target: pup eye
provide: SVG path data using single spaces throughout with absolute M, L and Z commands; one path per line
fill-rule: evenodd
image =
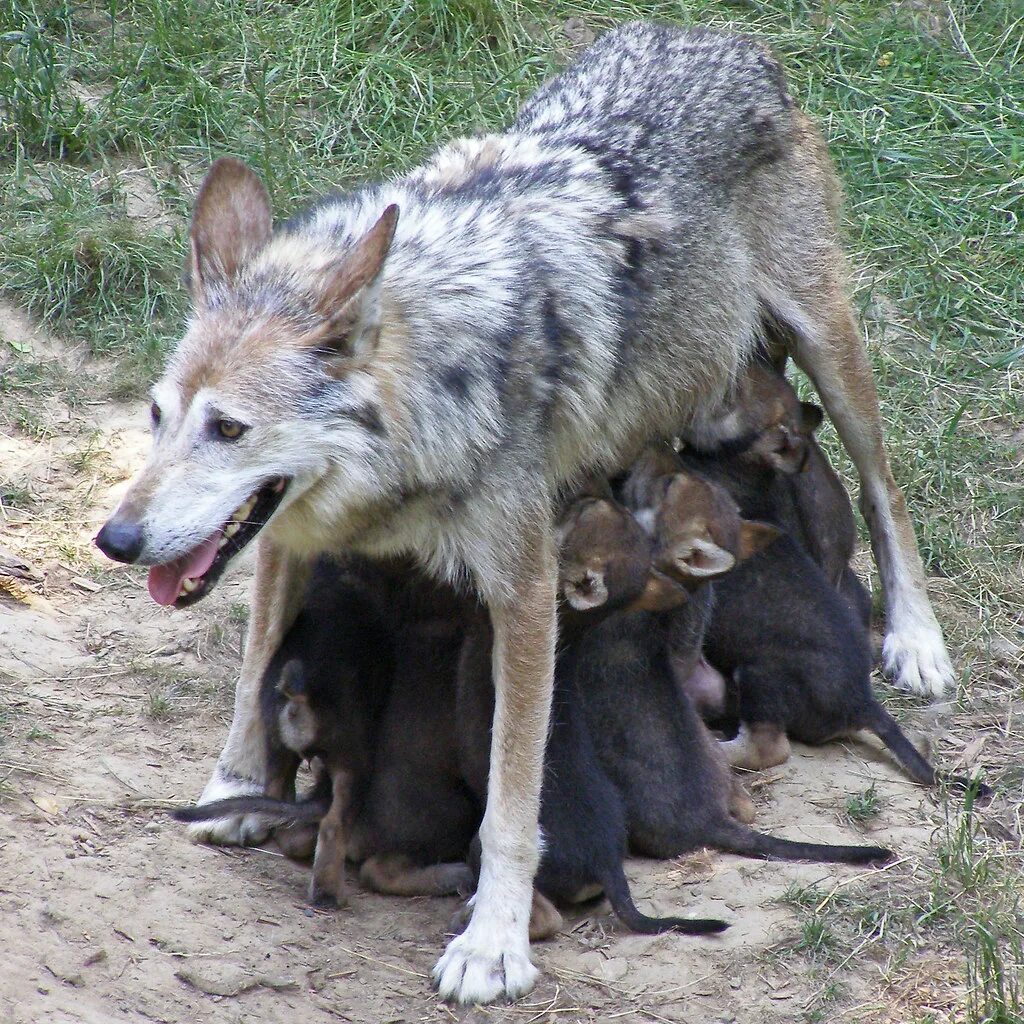
M 153 427 L 155 428 L 159 426 L 161 421 L 161 411 L 159 405 L 155 402 L 153 402 L 150 409 L 151 421 Z
M 223 418 L 215 421 L 215 429 L 220 438 L 227 440 L 236 440 L 248 429 L 246 425 L 231 419 Z

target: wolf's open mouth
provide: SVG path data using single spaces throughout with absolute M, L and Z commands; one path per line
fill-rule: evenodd
M 148 580 L 149 593 L 157 603 L 182 608 L 191 605 L 206 595 L 220 577 L 230 560 L 246 546 L 269 520 L 280 503 L 290 481 L 282 477 L 275 477 L 268 481 L 249 496 L 232 514 L 228 521 L 204 542 L 182 557 L 172 562 L 151 567 Z

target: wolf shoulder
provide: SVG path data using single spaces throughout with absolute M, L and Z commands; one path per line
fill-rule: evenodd
M 650 162 L 669 173 L 681 164 L 707 163 L 700 169 L 706 177 L 737 177 L 783 155 L 789 147 L 794 121 L 793 104 L 781 65 L 769 47 L 757 38 L 731 33 L 641 21 L 626 23 L 606 33 L 570 66 L 545 84 L 523 105 L 515 124 L 516 130 L 559 136 L 571 135 L 583 143 L 625 150 L 636 160 Z

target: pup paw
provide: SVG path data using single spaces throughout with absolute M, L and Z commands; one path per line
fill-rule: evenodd
M 939 699 L 954 683 L 954 670 L 938 627 L 928 624 L 915 624 L 901 629 L 895 629 L 885 637 L 882 654 L 883 671 L 896 688 L 916 695 Z
M 228 816 L 223 818 L 194 823 L 188 826 L 189 837 L 195 842 L 223 845 L 251 846 L 260 844 L 269 836 L 270 828 L 258 814 Z M 232 797 L 259 795 L 263 794 L 263 786 L 251 780 L 224 776 L 218 766 L 203 792 L 199 804 Z
M 516 999 L 530 991 L 535 983 L 539 972 L 530 960 L 528 943 L 518 936 L 481 935 L 471 922 L 466 931 L 452 940 L 433 971 L 433 978 L 442 998 L 464 1005 L 490 1003 L 502 999 Z

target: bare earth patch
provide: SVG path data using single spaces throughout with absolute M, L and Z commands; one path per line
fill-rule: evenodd
M 149 601 L 141 575 L 105 564 L 89 541 L 147 445 L 143 410 L 56 390 L 30 403 L 38 430 L 0 415 L 0 547 L 30 564 L 37 579 L 0 588 L 0 944 L 6 953 L 0 995 L 0 1019 L 17 1024 L 48 1022 L 424 1021 L 429 1020 L 750 1022 L 963 1020 L 964 956 L 941 928 L 891 926 L 899 941 L 878 924 L 933 898 L 937 845 L 952 826 L 936 798 L 908 782 L 874 746 L 847 743 L 816 750 L 797 747 L 791 763 L 749 781 L 762 827 L 795 839 L 879 843 L 894 847 L 900 859 L 882 871 L 817 865 L 769 864 L 716 854 L 670 862 L 630 861 L 635 896 L 646 911 L 725 917 L 733 926 L 715 940 L 624 933 L 603 903 L 580 911 L 556 940 L 535 949 L 544 980 L 527 1000 L 515 1006 L 453 1012 L 432 996 L 427 976 L 442 947 L 455 900 L 398 899 L 357 892 L 349 909 L 333 914 L 313 912 L 303 904 L 306 870 L 269 849 L 225 850 L 194 846 L 164 811 L 198 796 L 225 737 L 248 597 L 246 565 L 194 611 L 170 613 Z M 1019 652 L 1003 650 L 974 671 L 972 714 L 930 711 L 909 719 L 932 734 L 942 763 L 980 764 L 996 780 L 1011 766 L 1004 697 L 1018 668 Z M 14 338 L 53 373 L 96 374 L 99 370 L 3 309 L 0 338 Z M 998 800 L 986 821 L 1012 839 L 1017 827 L 1012 810 Z M 848 799 L 873 788 L 872 813 L 861 825 L 850 819 Z

